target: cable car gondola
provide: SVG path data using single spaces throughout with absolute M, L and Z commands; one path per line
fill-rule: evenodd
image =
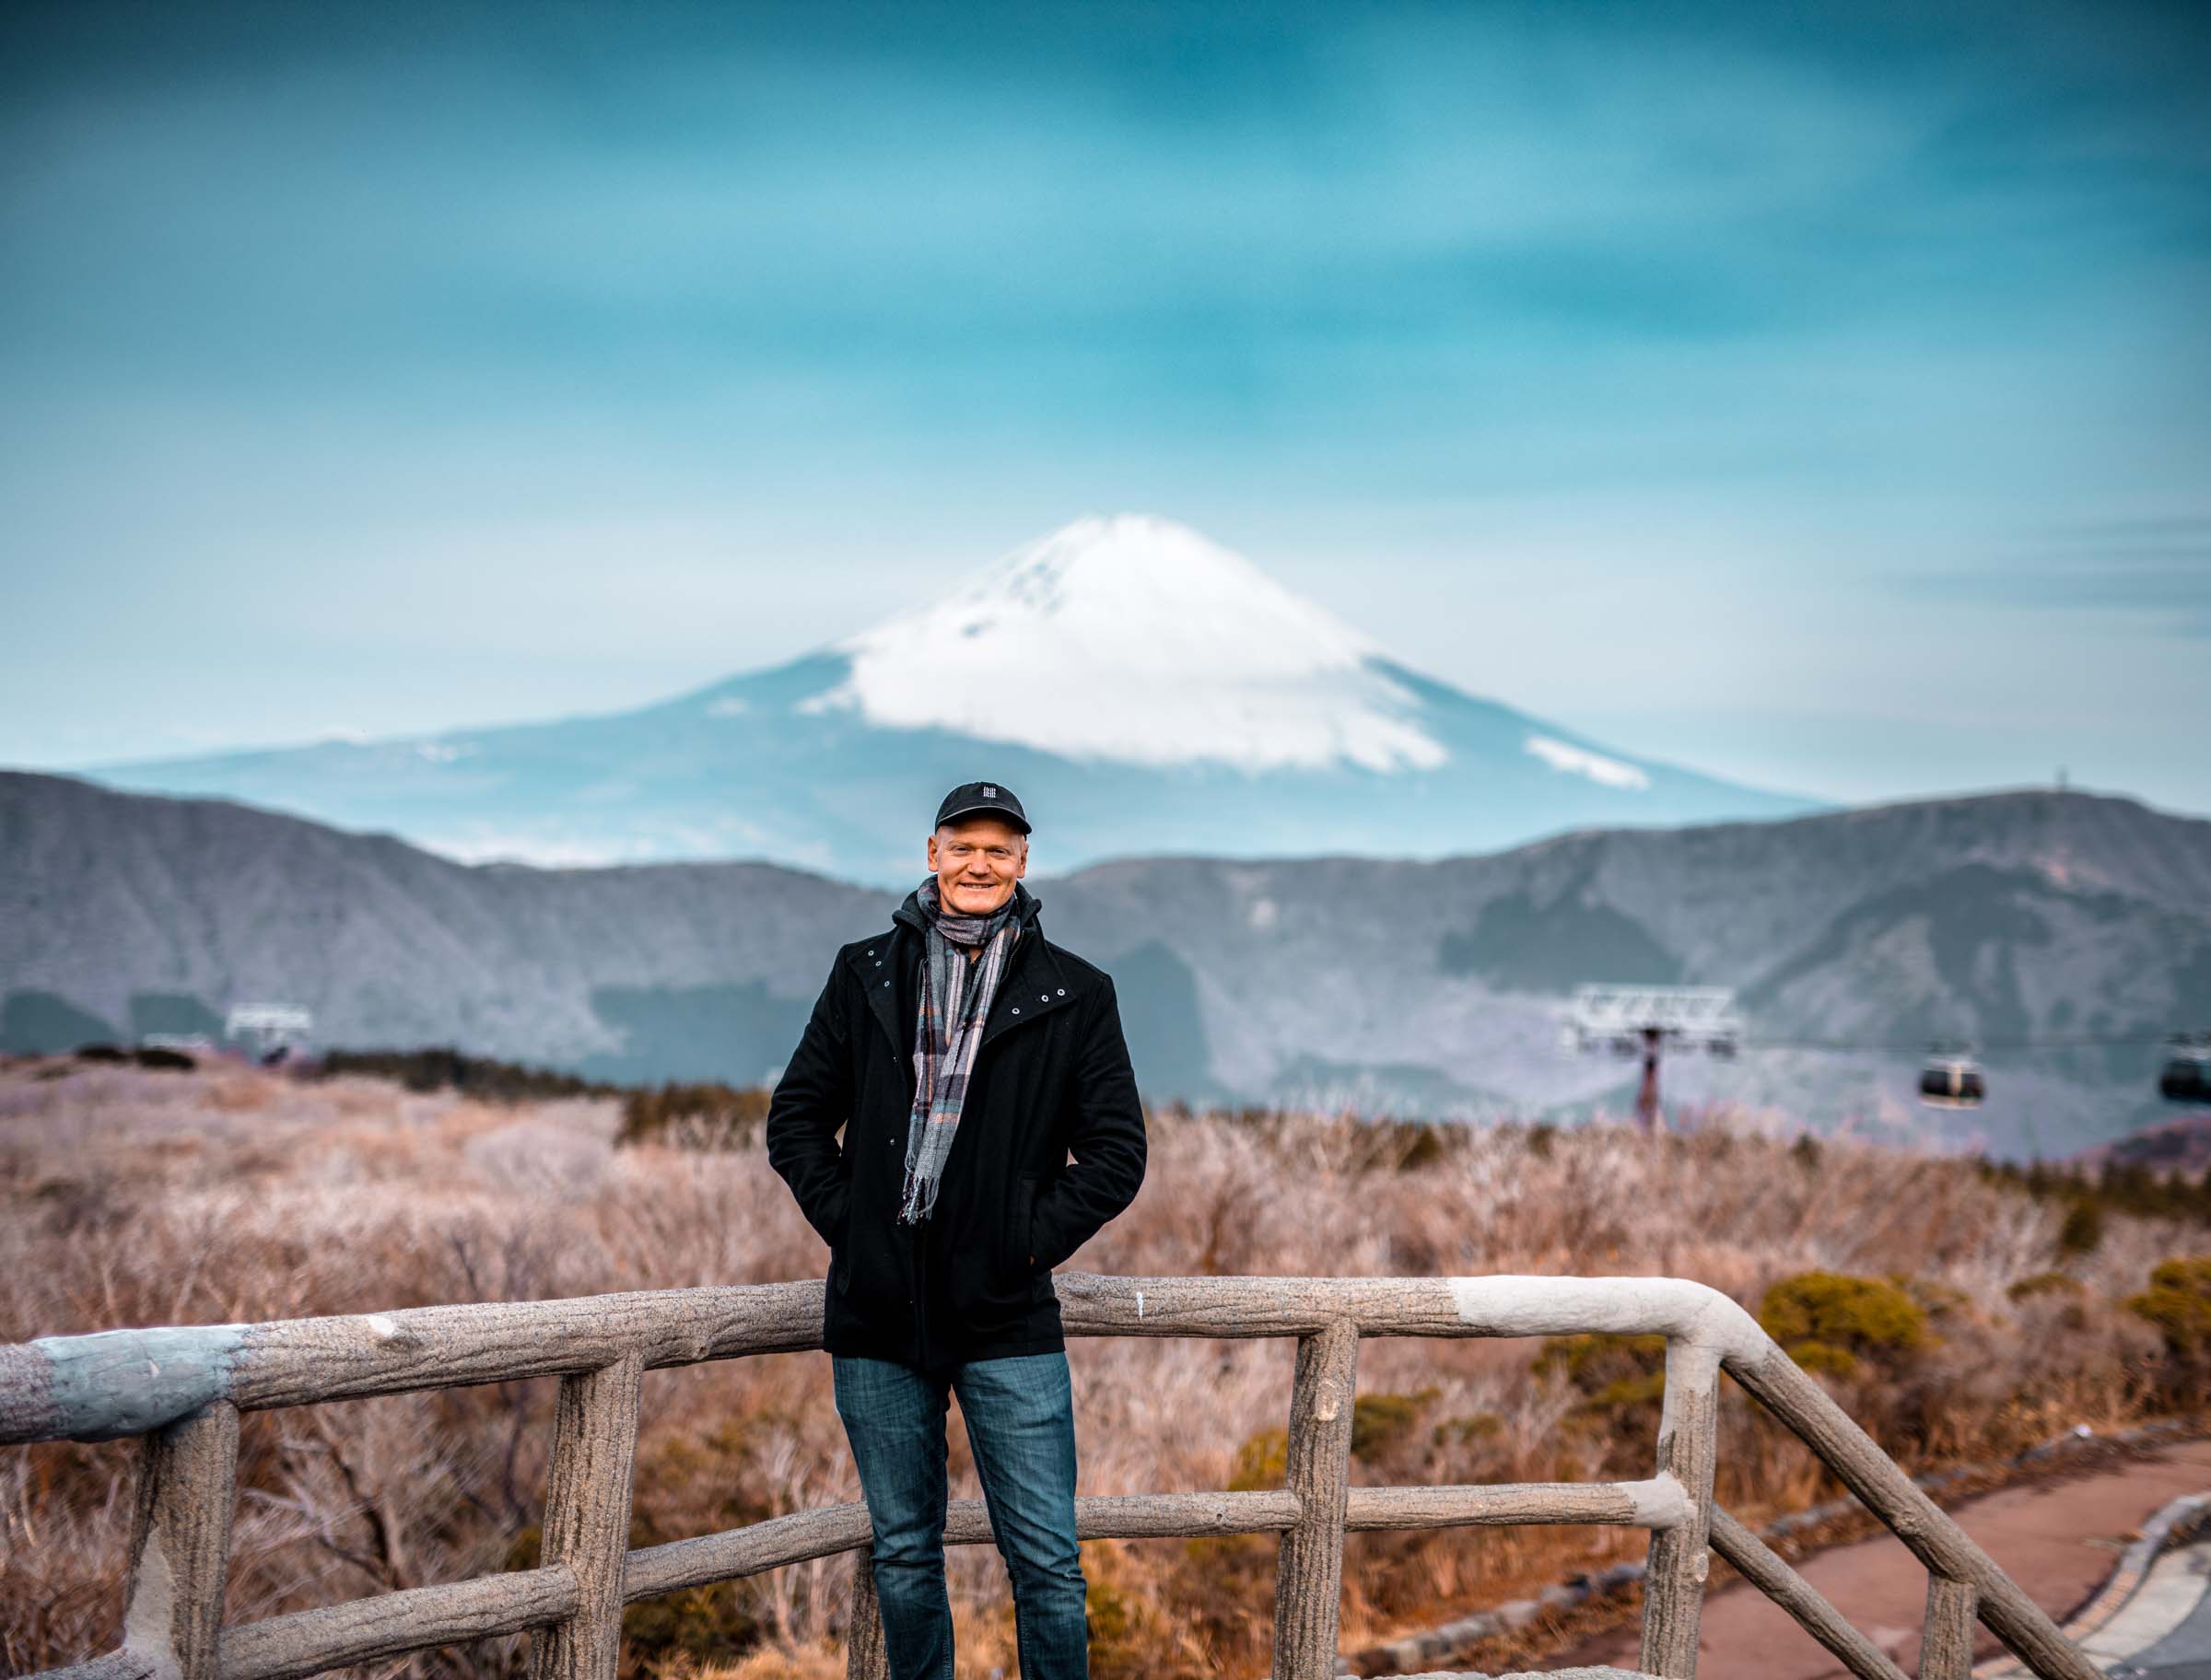
M 1929 1057 L 1920 1075 L 1920 1094 L 1924 1105 L 1948 1109 L 1967 1109 L 1979 1106 L 1985 1097 L 1985 1079 L 1981 1066 L 1971 1057 L 1971 1045 L 1949 1048 L 1939 1043 L 1930 1047 Z
M 2211 1104 L 2211 1033 L 2194 1036 L 2178 1035 L 2171 1042 L 2172 1049 L 2159 1079 L 2159 1094 L 2168 1102 L 2194 1104 Z

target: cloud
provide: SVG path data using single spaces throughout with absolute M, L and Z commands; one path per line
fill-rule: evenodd
M 1979 567 L 1913 572 L 1891 578 L 1894 586 L 1946 601 L 2045 612 L 2104 612 L 2150 615 L 2167 634 L 2191 637 L 2211 636 L 2211 517 L 2183 515 L 2053 522 Z

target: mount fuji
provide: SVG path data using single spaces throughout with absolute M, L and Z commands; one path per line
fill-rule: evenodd
M 1111 857 L 1186 853 L 1245 858 L 1334 853 L 1413 858 L 1489 851 L 1562 832 L 1804 814 L 1829 808 L 1631 755 L 1405 668 L 1369 637 L 1280 586 L 1248 560 L 1168 519 L 1086 517 L 1008 556 L 936 602 L 783 663 L 626 712 L 414 736 L 93 766 L 79 774 L 122 790 L 226 797 L 349 828 L 384 830 L 458 860 L 578 865 L 738 858 L 766 859 L 873 885 L 905 885 L 918 875 L 928 815 L 945 787 L 987 778 L 1016 788 L 1036 824 L 1033 861 L 1053 874 Z

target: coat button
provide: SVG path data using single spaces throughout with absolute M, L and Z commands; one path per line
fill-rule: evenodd
M 891 985 L 891 981 L 886 978 L 883 983 L 883 986 L 887 987 Z

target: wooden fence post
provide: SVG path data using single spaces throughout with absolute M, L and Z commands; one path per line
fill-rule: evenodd
M 1359 1336 L 1354 1324 L 1339 1319 L 1298 1341 L 1286 1452 L 1286 1486 L 1300 1500 L 1300 1518 L 1283 1535 L 1279 1552 L 1273 1680 L 1334 1680 L 1337 1664 L 1341 1573 Z
M 541 1565 L 570 1570 L 578 1585 L 577 1613 L 532 1638 L 532 1680 L 614 1680 L 620 1652 L 624 1572 L 630 1519 L 642 1355 L 634 1349 L 602 1369 L 561 1378 L 556 1405 L 554 1444 L 542 1534 Z
M 126 1598 L 123 1649 L 154 1660 L 158 1669 L 187 1680 L 215 1680 L 235 1489 L 240 1415 L 233 1405 L 218 1401 L 193 1417 L 171 1423 L 143 1437 Z
M 1648 1549 L 1640 1668 L 1662 1680 L 1694 1680 L 1704 1587 L 1709 1571 L 1709 1537 L 1716 1445 L 1718 1350 L 1681 1336 L 1667 1341 L 1665 1386 L 1656 1456 L 1656 1472 L 1674 1476 L 1691 1503 L 1690 1521 L 1675 1528 L 1654 1531 Z
M 1930 1574 L 1917 1673 L 1920 1680 L 1968 1680 L 1971 1667 L 1979 1594 L 1972 1583 Z
M 848 1680 L 887 1680 L 889 1670 L 878 1598 L 872 1574 L 872 1541 L 853 1553 L 853 1569 L 848 1620 Z

